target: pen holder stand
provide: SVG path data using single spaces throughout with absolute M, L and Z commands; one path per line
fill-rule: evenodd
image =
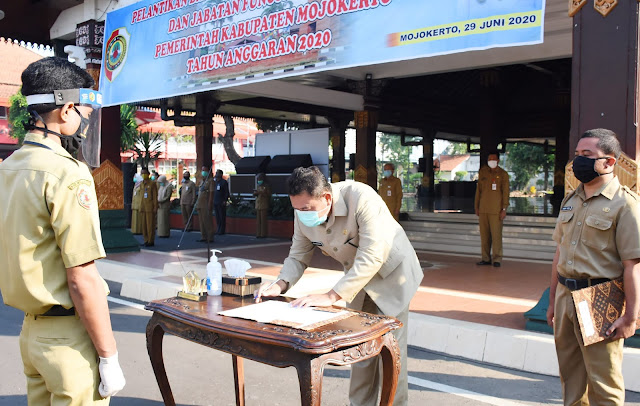
M 245 277 L 241 278 L 235 277 L 231 277 L 227 275 L 222 275 L 222 291 L 229 294 L 242 297 L 246 296 L 253 295 L 254 291 L 258 289 L 262 281 L 262 277 Z

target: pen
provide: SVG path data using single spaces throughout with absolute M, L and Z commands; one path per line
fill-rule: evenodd
M 265 291 L 269 289 L 277 283 L 280 279 L 277 279 L 272 282 L 265 288 L 262 290 Z M 259 296 L 255 295 L 254 298 L 254 300 L 258 300 Z

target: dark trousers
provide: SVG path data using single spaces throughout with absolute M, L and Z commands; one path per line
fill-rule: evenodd
M 226 224 L 226 204 L 214 204 L 215 216 L 217 228 L 216 234 L 225 234 Z

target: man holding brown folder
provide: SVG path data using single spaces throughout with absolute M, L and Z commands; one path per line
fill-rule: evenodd
M 625 392 L 622 373 L 623 339 L 632 336 L 636 329 L 636 321 L 640 305 L 638 298 L 640 290 L 640 198 L 626 187 L 621 186 L 613 171 L 621 152 L 620 144 L 612 130 L 594 129 L 584 133 L 577 144 L 573 166 L 574 175 L 582 184 L 564 199 L 553 237 L 558 244 L 552 267 L 549 307 L 547 313 L 548 323 L 554 326 L 554 334 L 565 405 L 623 405 Z M 605 333 L 609 338 L 588 346 L 584 346 L 571 291 L 605 282 L 623 276 L 627 311 L 614 322 Z

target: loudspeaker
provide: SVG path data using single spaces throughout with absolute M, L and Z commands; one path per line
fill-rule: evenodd
M 267 167 L 267 173 L 292 173 L 295 168 L 302 167 L 308 167 L 313 165 L 312 159 L 310 154 L 301 154 L 297 155 L 277 155 L 272 158 Z
M 254 174 L 265 173 L 268 165 L 271 160 L 271 156 L 256 156 L 254 157 L 245 157 L 243 158 L 235 164 L 236 174 Z
M 356 169 L 356 154 L 354 153 L 350 154 L 349 155 L 349 161 L 348 170 L 352 171 Z

